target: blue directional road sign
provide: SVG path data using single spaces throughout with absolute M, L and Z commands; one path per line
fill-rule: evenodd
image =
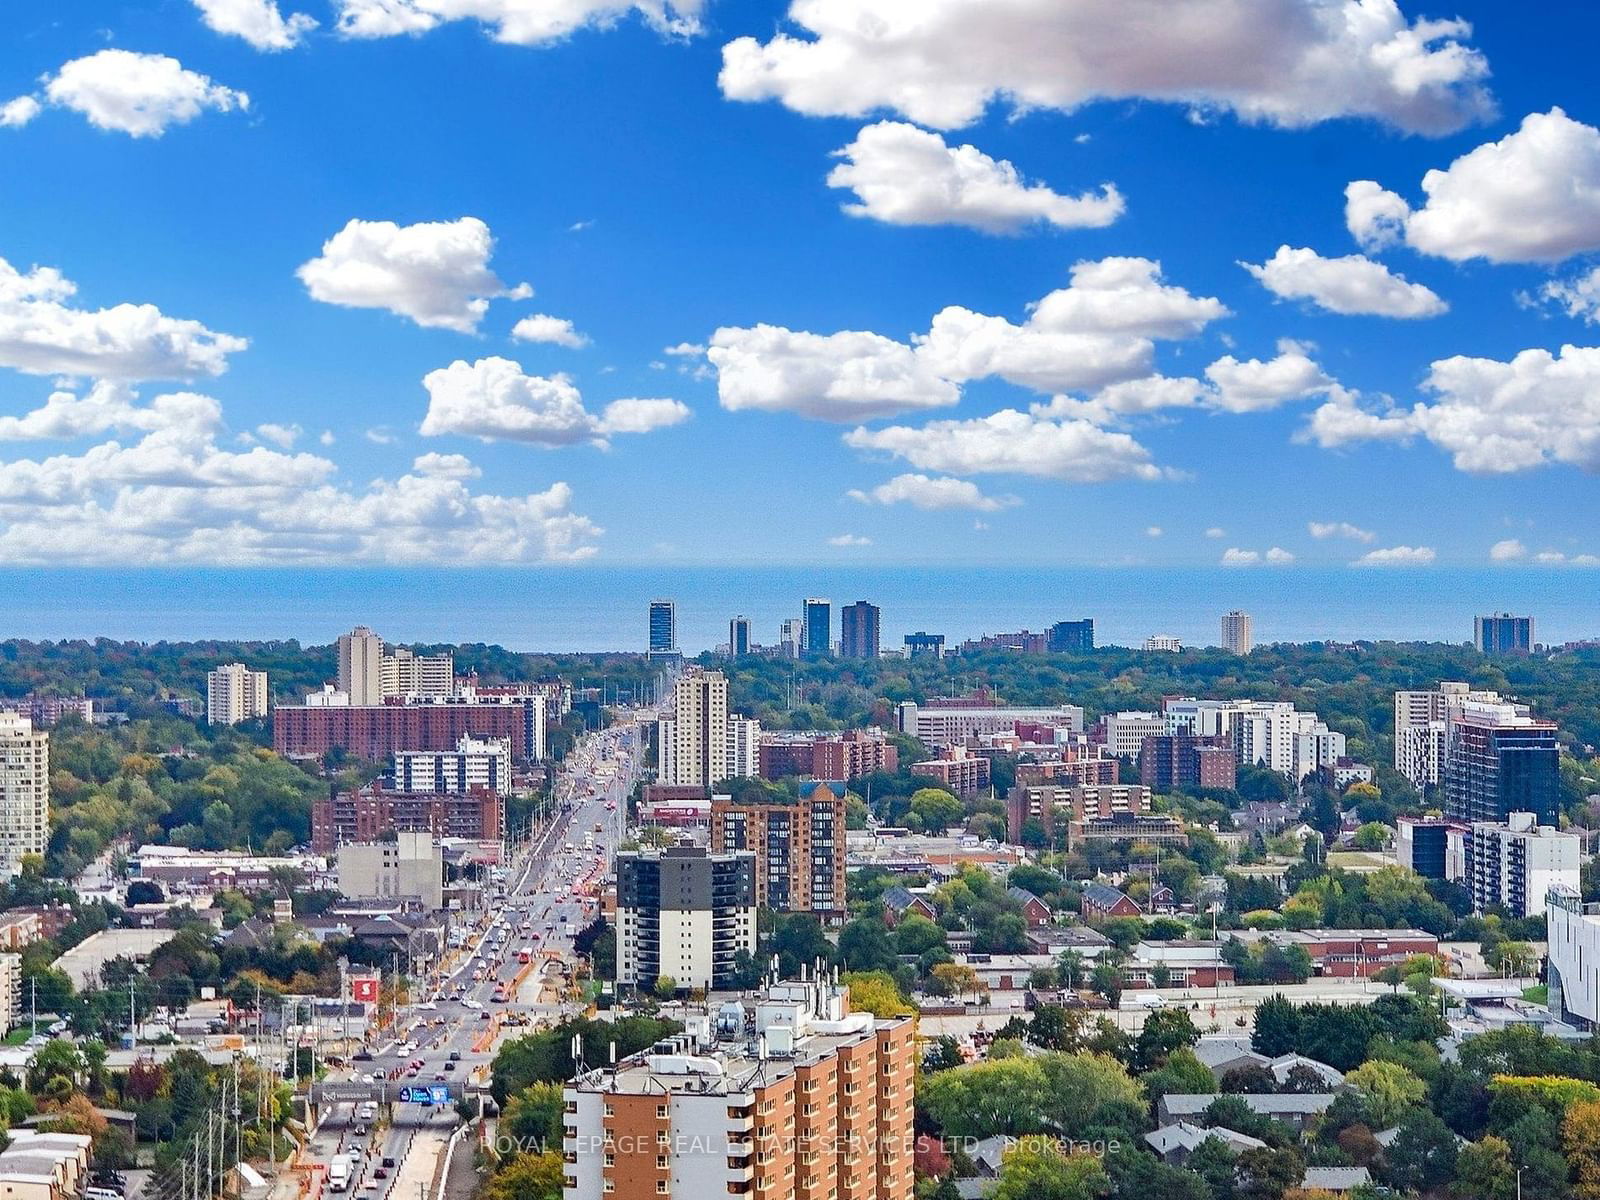
M 449 1101 L 449 1088 L 445 1085 L 435 1085 L 428 1089 L 429 1103 L 436 1105 L 446 1105 Z

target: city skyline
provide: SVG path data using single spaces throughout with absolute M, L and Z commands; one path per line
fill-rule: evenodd
M 1600 13 L 1571 5 L 1527 23 L 1490 4 L 1369 3 L 1272 1 L 1277 21 L 1236 22 L 1222 0 L 1197 0 L 1198 25 L 1144 41 L 1138 69 L 1080 48 L 1123 37 L 1139 6 L 1092 6 L 1054 26 L 1044 0 L 1017 0 L 1013 21 L 968 27 L 951 0 L 914 31 L 894 26 L 888 0 L 852 0 L 838 9 L 886 19 L 910 58 L 889 57 L 825 4 L 578 1 L 543 21 L 515 0 L 477 6 L 478 21 L 434 0 L 198 0 L 64 13 L 48 0 L 19 0 L 0 76 L 0 139 L 11 166 L 0 212 L 0 551 L 8 564 L 674 564 L 748 561 L 1157 564 L 1290 572 L 1308 565 L 1570 567 L 1600 566 L 1600 544 L 1581 516 L 1593 503 L 1600 349 L 1594 349 L 1600 209 L 1577 181 L 1600 176 L 1600 112 L 1586 56 Z M 716 497 L 719 538 L 699 538 L 671 501 Z

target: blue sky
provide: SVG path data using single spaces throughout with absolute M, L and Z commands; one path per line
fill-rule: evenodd
M 630 6 L 610 0 L 109 0 L 91 6 L 11 0 L 0 25 L 0 557 L 12 562 L 1231 563 L 1262 571 L 1341 562 L 1583 569 L 1600 551 L 1592 521 L 1600 456 L 1600 113 L 1590 58 L 1600 16 L 1590 5 L 1390 4 L 1382 0 L 1192 0 L 1187 31 L 1152 0 L 822 0 Z

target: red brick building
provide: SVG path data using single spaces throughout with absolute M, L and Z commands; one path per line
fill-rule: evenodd
M 1085 886 L 1081 899 L 1081 914 L 1086 922 L 1105 918 L 1142 915 L 1139 906 L 1123 892 L 1106 884 L 1091 882 Z
M 495 842 L 502 837 L 504 826 L 504 801 L 493 792 L 478 790 L 464 794 L 408 794 L 388 792 L 371 785 L 356 792 L 337 792 L 314 802 L 312 813 L 312 847 L 318 853 L 332 853 L 341 843 L 373 841 L 390 832 L 425 831 L 437 838 L 450 837 Z
M 758 771 L 761 777 L 771 780 L 792 776 L 841 781 L 848 781 L 878 772 L 893 773 L 898 767 L 897 748 L 878 729 L 857 729 L 834 735 L 812 735 L 798 736 L 779 734 L 764 737 L 758 748 Z
M 1335 930 L 1315 929 L 1303 931 L 1297 941 L 1310 953 L 1317 975 L 1347 978 L 1366 978 L 1387 966 L 1401 964 L 1414 955 L 1438 955 L 1439 941 L 1434 935 L 1416 929 L 1390 930 Z
M 1152 790 L 1164 793 L 1176 790 L 1191 791 L 1209 788 L 1233 790 L 1236 786 L 1237 756 L 1230 740 L 1220 737 L 1204 737 L 1184 734 L 1150 736 L 1143 739 L 1139 759 L 1141 783 Z
M 336 748 L 369 762 L 384 762 L 401 750 L 450 752 L 462 736 L 510 739 L 513 759 L 524 763 L 540 757 L 543 734 L 543 696 L 518 696 L 484 702 L 396 703 L 366 706 L 338 705 L 278 705 L 272 712 L 274 749 L 288 758 L 317 758 Z
M 946 747 L 938 757 L 911 764 L 909 773 L 924 778 L 960 797 L 974 796 L 989 785 L 990 765 L 988 758 L 969 755 L 963 747 Z
M 1071 754 L 1061 760 L 1041 763 L 1019 763 L 1016 769 L 1016 781 L 1019 786 L 1054 784 L 1063 786 L 1113 784 L 1118 781 L 1118 762 L 1115 758 L 1102 756 L 1099 752 L 1101 748 L 1095 747 L 1093 753 Z

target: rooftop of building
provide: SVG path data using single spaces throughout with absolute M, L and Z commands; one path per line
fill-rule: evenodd
M 792 1075 L 796 1070 L 825 1060 L 850 1047 L 874 1040 L 879 1030 L 909 1024 L 911 1017 L 880 1019 L 867 1012 L 850 1012 L 846 989 L 827 978 L 770 983 L 753 998 L 725 1002 L 715 1013 L 689 1017 L 684 1032 L 611 1066 L 586 1069 L 566 1084 L 566 1091 L 581 1094 L 749 1096 Z

